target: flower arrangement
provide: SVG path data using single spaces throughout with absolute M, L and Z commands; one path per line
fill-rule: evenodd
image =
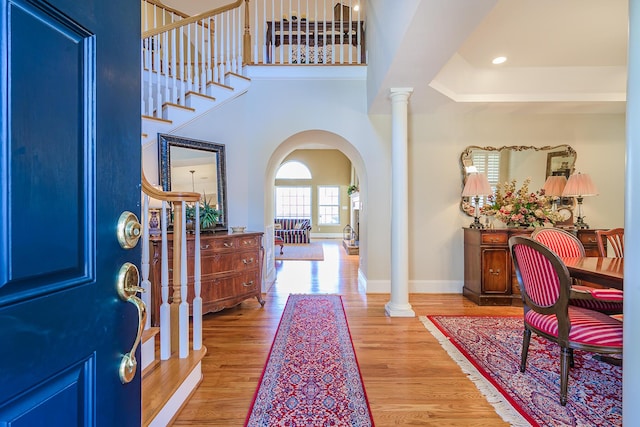
M 488 197 L 489 204 L 487 204 L 481 208 L 481 212 L 486 215 L 492 215 L 509 226 L 514 226 L 537 227 L 555 223 L 562 220 L 561 215 L 551 209 L 552 203 L 552 198 L 545 196 L 543 188 L 533 193 L 529 190 L 530 178 L 526 178 L 520 189 L 516 189 L 516 180 L 497 185 L 496 194 Z

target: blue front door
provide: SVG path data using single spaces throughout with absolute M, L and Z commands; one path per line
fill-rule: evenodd
M 123 355 L 130 351 L 137 332 L 138 310 L 118 297 L 115 286 L 121 266 L 128 262 L 139 264 L 139 249 L 123 249 L 116 236 L 119 217 L 123 211 L 139 212 L 140 193 L 140 4 L 129 0 L 89 1 L 65 0 L 0 0 L 0 264 L 0 426 L 140 426 L 140 371 L 131 382 L 123 384 L 118 373 Z

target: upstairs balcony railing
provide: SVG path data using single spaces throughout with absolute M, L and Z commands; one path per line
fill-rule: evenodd
M 189 107 L 186 96 L 189 92 L 213 97 L 215 85 L 225 85 L 228 73 L 243 75 L 243 65 L 366 65 L 366 25 L 364 0 L 342 0 L 341 4 L 333 0 L 239 0 L 214 10 L 189 17 L 154 0 L 142 0 L 143 33 L 141 42 L 143 91 L 142 96 L 142 115 L 161 118 L 163 105 L 167 103 Z

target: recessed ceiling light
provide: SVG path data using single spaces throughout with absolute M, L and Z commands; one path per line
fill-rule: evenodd
M 507 57 L 503 56 L 500 56 L 493 59 L 492 62 L 495 65 L 501 64 L 507 61 Z

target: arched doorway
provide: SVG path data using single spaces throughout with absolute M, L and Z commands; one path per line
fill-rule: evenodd
M 267 253 L 265 258 L 267 282 L 275 280 L 275 272 L 273 260 L 273 214 L 275 210 L 274 192 L 276 173 L 281 164 L 289 154 L 296 150 L 307 149 L 323 149 L 338 150 L 349 159 L 359 179 L 359 203 L 362 208 L 359 215 L 359 229 L 360 233 L 359 240 L 360 270 L 366 270 L 367 252 L 367 240 L 366 235 L 367 229 L 366 218 L 366 192 L 367 173 L 362 156 L 350 142 L 340 135 L 330 132 L 318 130 L 309 130 L 292 135 L 281 143 L 273 152 L 268 162 L 265 172 L 264 190 L 265 198 L 265 246 Z

